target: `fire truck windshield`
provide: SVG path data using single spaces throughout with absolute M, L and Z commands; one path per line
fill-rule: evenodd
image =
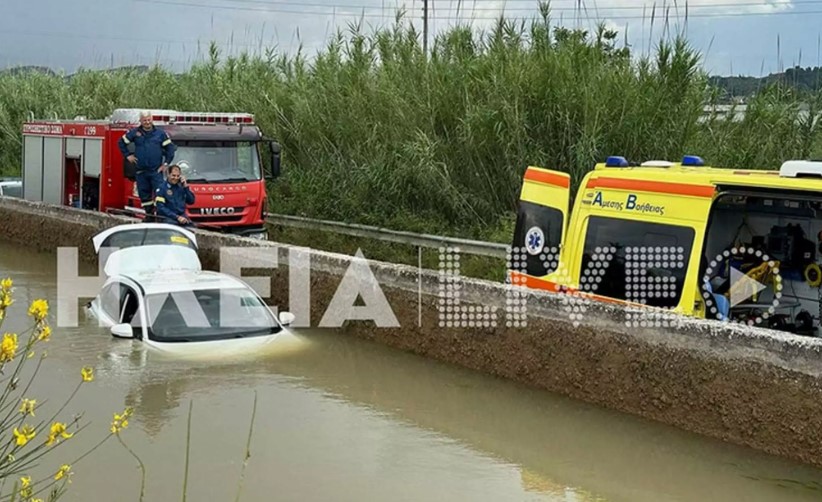
M 233 141 L 176 141 L 177 149 L 173 161 L 182 168 L 182 173 L 189 182 L 200 183 L 223 183 L 261 180 L 261 170 L 256 143 Z

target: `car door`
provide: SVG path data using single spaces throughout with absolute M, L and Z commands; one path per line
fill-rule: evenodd
M 102 316 L 103 325 L 110 326 L 123 323 L 132 325 L 139 328 L 134 330 L 134 338 L 142 339 L 142 327 L 145 323 L 143 300 L 136 285 L 131 283 L 127 278 L 111 278 L 102 288 L 95 301 L 98 314 Z

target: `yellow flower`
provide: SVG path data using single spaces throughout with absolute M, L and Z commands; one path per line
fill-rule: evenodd
M 22 429 L 14 428 L 13 433 L 16 439 L 16 444 L 19 446 L 23 446 L 30 440 L 34 438 L 36 433 L 34 428 L 29 425 L 23 425 Z
M 72 474 L 70 471 L 71 467 L 67 464 L 63 464 L 57 472 L 54 477 L 55 480 L 59 480 L 68 475 L 70 476 Z
M 25 476 L 20 478 L 21 487 L 20 492 L 21 497 L 26 498 L 30 498 L 33 494 L 33 490 L 31 486 L 31 480 L 30 476 Z
M 49 436 L 46 442 L 46 445 L 50 446 L 56 442 L 59 436 L 65 439 L 72 438 L 73 434 L 67 432 L 66 426 L 64 423 L 56 422 L 51 425 Z
M 83 382 L 90 382 L 94 380 L 93 368 L 89 367 L 83 367 L 81 370 L 81 374 Z
M 2 319 L 5 309 L 13 303 L 11 296 L 12 281 L 9 277 L 0 281 L 0 319 Z
M 41 299 L 37 299 L 32 302 L 30 306 L 28 311 L 28 315 L 34 317 L 37 322 L 42 322 L 48 314 L 48 301 Z
M 48 341 L 50 337 L 52 331 L 49 325 L 44 325 L 40 327 L 38 331 L 38 335 L 37 339 L 40 341 Z
M 5 333 L 0 344 L 0 362 L 11 361 L 15 357 L 18 345 L 17 334 L 11 333 Z
M 128 418 L 132 413 L 132 407 L 127 407 L 122 414 L 113 414 L 114 418 L 111 424 L 110 430 L 112 434 L 117 434 L 122 430 L 128 427 Z
M 19 412 L 24 415 L 28 414 L 35 417 L 34 411 L 36 403 L 36 400 L 32 399 L 28 399 L 24 398 L 20 407 Z

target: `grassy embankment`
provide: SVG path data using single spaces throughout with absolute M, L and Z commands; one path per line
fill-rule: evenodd
M 773 168 L 786 159 L 812 156 L 819 134 L 814 124 L 798 115 L 798 103 L 805 102 L 818 109 L 820 95 L 802 95 L 781 86 L 766 89 L 750 102 L 744 121 L 699 120 L 703 107 L 718 98 L 699 65 L 699 56 L 683 39 L 662 40 L 650 57 L 636 57 L 619 42 L 617 33 L 604 30 L 589 34 L 554 27 L 547 16 L 527 25 L 504 19 L 486 34 L 456 27 L 437 39 L 428 58 L 423 54 L 419 34 L 404 23 L 366 34 L 357 30 L 336 36 L 313 60 L 271 53 L 265 57 L 222 58 L 212 46 L 210 58 L 179 76 L 158 67 L 141 74 L 82 71 L 68 79 L 37 74 L 0 76 L 0 167 L 19 165 L 20 125 L 31 111 L 35 117 L 105 117 L 115 106 L 253 112 L 268 134 L 282 141 L 284 174 L 270 189 L 274 212 L 509 243 L 521 177 L 527 164 L 567 170 L 575 183 L 597 162 L 614 153 L 634 159 L 678 159 L 685 153 L 699 154 L 714 165 Z M 350 253 L 360 246 L 368 257 L 417 264 L 417 251 L 402 246 L 288 229 L 274 229 L 275 239 Z M 463 273 L 499 278 L 502 264 L 465 257 Z M 424 253 L 425 266 L 437 267 L 437 250 Z

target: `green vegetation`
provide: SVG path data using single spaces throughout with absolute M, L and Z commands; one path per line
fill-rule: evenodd
M 822 90 L 822 67 L 808 67 L 804 68 L 796 66 L 782 72 L 770 74 L 762 78 L 747 76 L 711 77 L 709 82 L 724 91 L 728 98 L 744 98 L 752 96 L 764 89 L 775 84 L 792 87 L 804 91 L 817 91 Z
M 676 160 L 686 153 L 699 154 L 714 165 L 775 168 L 785 159 L 814 155 L 820 130 L 811 118 L 818 108 L 820 95 L 774 82 L 749 101 L 745 119 L 735 122 L 713 116 L 701 121 L 704 106 L 718 102 L 724 95 L 699 68 L 699 56 L 681 37 L 662 40 L 651 57 L 638 58 L 620 44 L 617 33 L 600 27 L 594 34 L 553 26 L 544 5 L 537 20 L 526 23 L 502 18 L 489 32 L 475 32 L 460 26 L 437 38 L 427 58 L 418 33 L 400 18 L 393 27 L 367 33 L 357 26 L 335 36 L 317 56 L 269 54 L 265 57 L 222 58 L 214 46 L 209 59 L 178 76 L 157 66 L 146 71 L 101 72 L 83 71 L 68 78 L 33 72 L 0 75 L 0 166 L 15 167 L 19 164 L 21 123 L 28 117 L 104 117 L 118 106 L 253 112 L 268 134 L 282 142 L 284 175 L 273 184 L 271 211 L 478 239 L 508 241 L 522 175 L 528 164 L 569 171 L 575 183 L 597 162 L 612 154 L 639 160 L 662 158 Z M 810 107 L 810 114 L 800 112 L 801 103 Z

